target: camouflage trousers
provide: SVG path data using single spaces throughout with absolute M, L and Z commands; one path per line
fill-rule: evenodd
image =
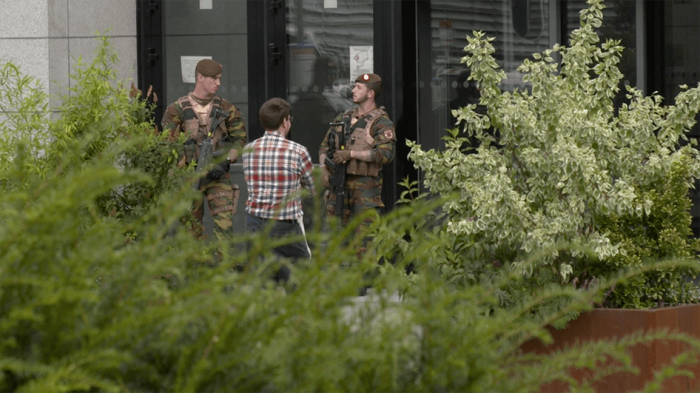
M 373 222 L 378 215 L 379 209 L 385 206 L 381 199 L 382 184 L 381 177 L 359 176 L 347 175 L 342 221 L 342 225 L 346 226 L 351 219 L 357 215 L 369 210 L 376 212 L 368 216 L 356 227 L 355 232 L 358 235 L 364 232 Z M 331 191 L 326 202 L 326 212 L 327 218 L 336 216 L 336 203 L 337 195 Z M 365 253 L 370 239 L 366 236 L 357 250 L 358 257 Z
M 198 228 L 194 228 L 195 235 L 199 238 L 206 238 L 206 233 L 204 225 L 204 200 L 206 200 L 213 220 L 213 232 L 217 239 L 221 240 L 231 238 L 233 231 L 233 218 L 235 214 L 240 193 L 238 185 L 231 183 L 231 177 L 229 173 L 225 173 L 221 179 L 216 181 L 210 181 L 201 187 L 202 197 L 194 201 L 192 208 L 192 214 L 198 224 Z

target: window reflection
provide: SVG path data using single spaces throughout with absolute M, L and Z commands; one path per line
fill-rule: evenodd
M 350 80 L 354 72 L 350 69 L 362 63 L 366 66 L 371 66 L 372 51 L 355 54 L 359 57 L 352 62 L 350 47 L 373 47 L 373 5 L 372 0 L 337 1 L 337 4 L 320 0 L 287 0 L 286 28 L 288 39 L 287 54 L 288 64 L 287 77 L 288 83 L 287 92 L 295 120 L 295 124 L 290 137 L 308 148 L 315 162 L 318 160 L 317 151 L 330 123 L 336 115 L 352 107 L 351 89 L 355 83 Z M 368 55 L 367 59 L 360 59 L 360 55 Z M 327 7 L 329 3 L 337 6 L 332 8 Z
M 663 78 L 664 84 L 661 94 L 668 100 L 675 97 L 681 92 L 680 85 L 696 86 L 700 76 L 700 50 L 700 23 L 697 18 L 700 13 L 700 2 L 694 1 L 664 2 L 664 22 L 665 28 L 664 33 L 663 57 L 665 61 Z M 700 135 L 697 125 L 693 130 L 694 137 Z
M 432 0 L 430 8 L 430 81 L 421 80 L 420 85 L 429 87 L 432 105 L 432 129 L 420 129 L 421 141 L 427 148 L 440 147 L 439 138 L 445 135 L 444 130 L 455 126 L 455 120 L 450 111 L 471 103 L 478 103 L 479 93 L 474 82 L 466 80 L 470 70 L 460 61 L 465 54 L 464 48 L 467 44 L 466 37 L 476 30 L 483 31 L 489 37 L 496 37 L 492 44 L 496 47 L 495 59 L 508 75 L 501 85 L 503 90 L 511 91 L 517 88 L 527 88 L 517 67 L 533 53 L 540 52 L 549 47 L 549 0 L 487 0 L 466 2 L 458 0 Z M 419 45 L 427 44 L 419 36 Z M 425 89 L 421 89 L 421 94 L 426 94 Z M 422 107 L 421 113 L 426 113 Z

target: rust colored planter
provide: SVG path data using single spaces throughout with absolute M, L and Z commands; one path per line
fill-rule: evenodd
M 526 352 L 545 353 L 568 347 L 578 341 L 583 342 L 593 340 L 620 338 L 630 333 L 642 330 L 646 332 L 664 329 L 668 331 L 688 334 L 700 339 L 700 304 L 688 305 L 648 310 L 608 309 L 595 309 L 570 322 L 566 328 L 561 330 L 549 329 L 554 340 L 553 344 L 547 347 L 537 340 L 527 342 L 521 348 Z M 639 390 L 652 379 L 654 372 L 669 364 L 674 357 L 687 349 L 687 345 L 675 341 L 657 340 L 647 345 L 637 345 L 631 348 L 633 363 L 639 370 L 639 374 L 619 373 L 608 376 L 592 385 L 598 393 L 608 392 L 620 393 Z M 666 380 L 660 391 L 665 393 L 700 392 L 700 362 L 686 368 L 696 374 L 696 378 L 680 376 Z M 563 384 L 551 383 L 542 388 L 542 393 L 556 393 L 567 391 Z M 573 375 L 579 379 L 586 374 L 585 371 L 576 370 Z

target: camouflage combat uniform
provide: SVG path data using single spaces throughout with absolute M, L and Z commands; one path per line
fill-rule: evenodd
M 243 147 L 247 142 L 244 120 L 239 110 L 233 105 L 224 99 L 216 96 L 206 105 L 199 104 L 191 92 L 167 107 L 162 120 L 162 128 L 164 132 L 168 132 L 173 139 L 177 139 L 182 132 L 186 132 L 188 140 L 180 153 L 178 164 L 181 168 L 193 160 L 197 160 L 199 156 L 199 149 L 205 136 L 210 130 L 215 110 L 221 111 L 227 116 L 214 131 L 211 137 L 214 151 L 222 150 L 226 152 L 236 145 Z M 220 180 L 206 182 L 201 188 L 202 198 L 194 202 L 192 213 L 199 224 L 199 228 L 194 228 L 195 236 L 204 237 L 203 215 L 204 211 L 203 200 L 206 198 L 214 223 L 214 234 L 220 239 L 231 236 L 232 230 L 232 220 L 235 213 L 240 191 L 238 185 L 232 184 L 230 173 L 226 172 Z
M 342 224 L 346 225 L 350 218 L 367 210 L 377 211 L 384 206 L 381 199 L 382 187 L 382 167 L 393 160 L 395 153 L 395 146 L 396 138 L 394 124 L 389 118 L 383 107 L 374 109 L 361 116 L 358 114 L 359 108 L 350 109 L 337 117 L 333 122 L 341 122 L 349 118 L 352 131 L 347 139 L 345 150 L 371 151 L 372 163 L 351 158 L 347 163 L 346 168 L 345 198 Z M 342 132 L 342 126 L 330 128 L 320 147 L 319 155 L 327 155 L 329 149 L 328 142 L 330 132 Z M 336 194 L 331 190 L 326 205 L 326 215 L 335 217 Z M 373 217 L 369 217 L 357 228 L 357 232 L 361 231 L 373 221 Z M 335 148 L 340 149 L 340 145 Z

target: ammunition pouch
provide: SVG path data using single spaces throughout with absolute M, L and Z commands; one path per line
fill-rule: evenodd
M 355 159 L 351 159 L 347 165 L 347 174 L 359 176 L 370 176 L 374 177 L 379 176 L 379 174 L 382 166 L 378 163 L 364 161 Z

